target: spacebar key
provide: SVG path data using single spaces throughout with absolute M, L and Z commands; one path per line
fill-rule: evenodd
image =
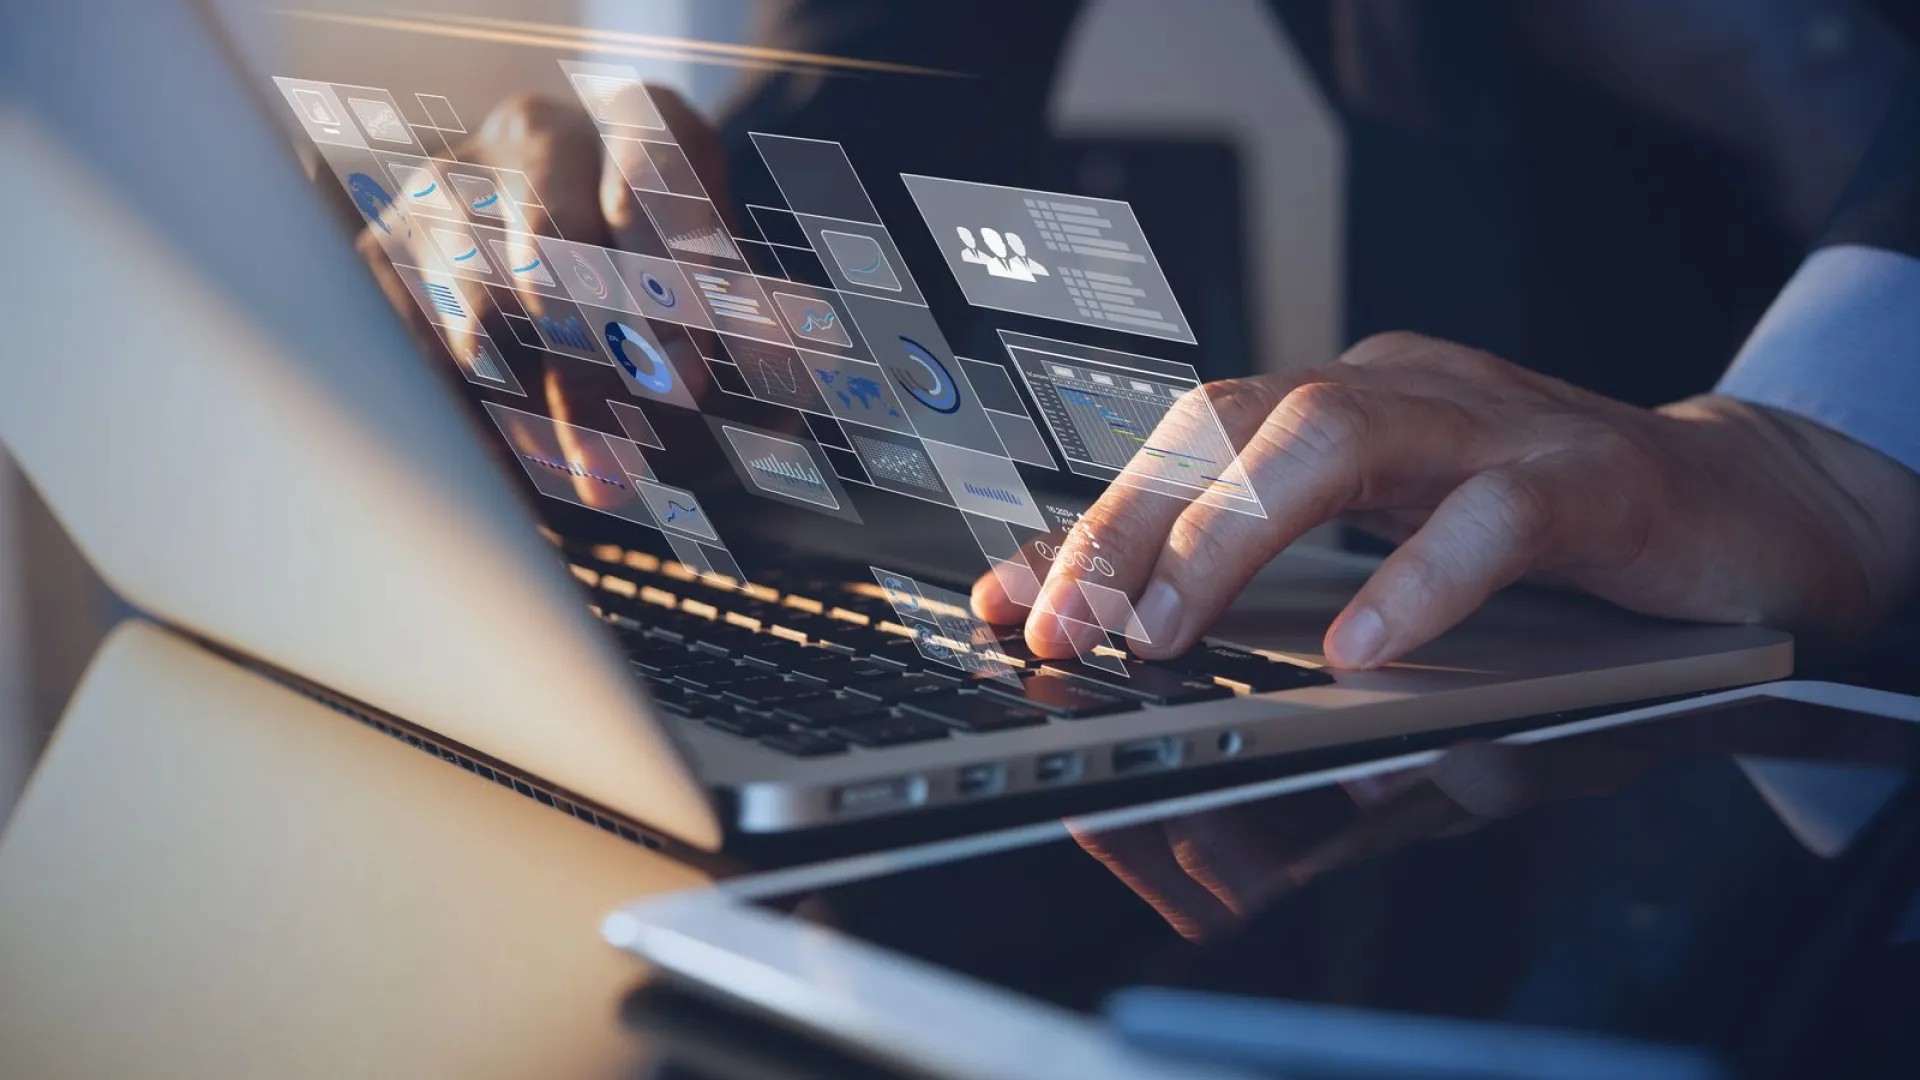
M 1127 674 L 1121 674 L 1078 661 L 1045 661 L 1045 668 L 1100 685 L 1102 689 L 1121 695 L 1138 697 L 1157 705 L 1177 705 L 1234 697 L 1234 691 L 1205 677 L 1190 676 L 1171 669 L 1137 661 L 1126 663 Z
M 1062 719 L 1078 719 L 1140 709 L 1143 705 L 1138 699 L 1118 696 L 1094 688 L 1061 674 L 1043 673 L 1022 681 L 1018 690 L 993 680 L 981 685 L 981 693 L 1008 700 Z

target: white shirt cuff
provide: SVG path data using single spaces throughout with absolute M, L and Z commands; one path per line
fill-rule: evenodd
M 1766 313 L 1717 387 L 1718 393 L 1761 406 L 1790 412 L 1839 432 L 1920 473 L 1920 259 L 1866 246 L 1842 245 L 1822 249 L 1809 256 Z

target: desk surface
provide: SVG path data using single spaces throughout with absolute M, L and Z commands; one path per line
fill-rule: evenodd
M 0 1056 L 0 1076 L 65 1077 L 631 1076 L 643 1073 L 650 1051 L 620 1020 L 621 1001 L 644 976 L 636 964 L 597 939 L 599 916 L 632 896 L 700 884 L 696 872 L 429 757 L 149 625 L 128 623 L 104 645 L 0 843 Z
M 147 624 L 129 623 L 105 643 L 0 844 L 0 1077 L 42 1077 L 643 1076 L 702 1031 L 728 1025 L 704 1044 L 749 1060 L 781 1041 L 729 1018 L 667 1015 L 636 993 L 646 972 L 597 938 L 602 914 L 636 895 L 702 885 L 696 871 L 451 766 Z M 788 1068 L 807 1055 L 796 1042 L 777 1050 L 778 1071 L 723 1065 L 719 1075 L 853 1078 L 870 1072 L 842 1064 Z M 1119 888 L 1082 855 L 1072 863 Z

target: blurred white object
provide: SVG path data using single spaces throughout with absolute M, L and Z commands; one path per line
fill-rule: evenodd
M 19 478 L 11 460 L 0 450 L 0 822 L 5 822 L 28 770 L 33 741 L 28 712 L 24 585 L 24 563 L 17 509 Z

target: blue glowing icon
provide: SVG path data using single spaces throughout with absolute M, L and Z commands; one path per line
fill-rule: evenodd
M 362 214 L 384 234 L 391 231 L 383 218 L 384 213 L 393 205 L 394 199 L 377 180 L 362 171 L 349 174 L 347 185 L 350 197 Z
M 677 297 L 673 289 L 652 274 L 643 272 L 640 277 L 646 293 L 654 302 L 665 308 L 672 309 L 677 305 Z
M 916 624 L 912 627 L 917 645 L 926 657 L 937 662 L 957 664 L 959 662 L 954 650 L 942 642 L 934 628 L 925 624 Z
M 850 410 L 857 405 L 864 411 L 870 413 L 880 409 L 893 418 L 901 414 L 890 403 L 882 385 L 873 379 L 858 375 L 842 378 L 842 372 L 826 368 L 816 368 L 815 373 L 821 384 L 831 392 Z
M 972 495 L 1004 503 L 1016 507 L 1024 506 L 1024 501 L 1012 492 L 1004 488 L 982 485 L 977 485 L 971 482 L 964 482 L 963 486 L 966 493 Z
M 604 328 L 605 340 L 622 369 L 642 387 L 657 394 L 666 395 L 672 393 L 674 386 L 673 369 L 650 341 L 631 327 L 616 321 L 609 321 Z M 629 351 L 639 353 L 638 361 Z
M 892 366 L 891 372 L 895 380 L 905 392 L 922 405 L 938 413 L 953 414 L 960 408 L 961 400 L 956 383 L 942 362 L 929 350 L 911 338 L 901 335 L 898 340 L 903 344 L 906 362 Z
M 920 603 L 916 591 L 897 576 L 887 576 L 882 583 L 883 589 L 892 605 L 901 613 L 911 613 L 919 611 Z
M 422 285 L 432 305 L 443 314 L 455 319 L 464 320 L 468 317 L 467 312 L 454 289 L 448 285 L 432 281 L 423 281 Z
M 569 315 L 563 320 L 542 314 L 537 320 L 540 331 L 554 345 L 589 353 L 594 351 L 590 332 L 582 325 L 578 316 Z

